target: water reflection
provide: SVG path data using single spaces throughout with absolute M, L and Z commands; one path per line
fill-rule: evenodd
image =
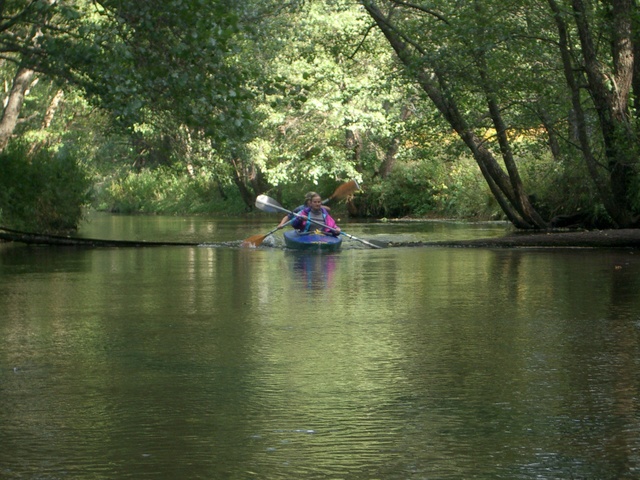
M 286 251 L 285 255 L 291 259 L 291 265 L 293 273 L 306 288 L 312 290 L 321 290 L 332 286 L 333 279 L 337 265 L 336 253 L 326 254 L 312 253 L 306 252 Z
M 349 480 L 427 478 L 635 478 L 640 467 L 640 260 L 631 252 L 612 251 L 404 248 L 378 250 L 350 249 L 331 255 L 312 255 L 275 248 L 48 249 L 0 245 L 0 478 L 344 478 Z

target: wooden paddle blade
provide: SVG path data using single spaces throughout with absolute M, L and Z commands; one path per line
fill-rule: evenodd
M 254 235 L 250 237 L 249 237 L 242 242 L 242 246 L 245 247 L 256 247 L 260 246 L 268 235 L 261 235 L 257 234 L 259 235 Z
M 330 199 L 336 199 L 340 200 L 346 198 L 350 196 L 361 188 L 355 179 L 350 181 L 345 183 L 339 186 L 329 198 Z

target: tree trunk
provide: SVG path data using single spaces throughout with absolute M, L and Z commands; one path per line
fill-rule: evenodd
M 52 122 L 56 112 L 64 96 L 63 90 L 59 89 L 54 96 L 49 105 L 45 113 L 42 124 L 42 129 L 48 129 Z
M 428 72 L 422 68 L 411 71 L 420 86 L 427 94 L 436 107 L 471 151 L 492 193 L 507 217 L 518 228 L 525 229 L 542 228 L 546 225 L 532 207 L 523 190 L 519 177 L 509 177 L 502 169 L 490 151 L 484 146 L 484 142 L 470 129 L 459 110 L 454 99 L 450 98 L 446 89 L 446 76 L 440 74 L 436 68 Z M 412 66 L 421 63 L 428 56 L 414 44 L 411 45 L 424 57 L 417 61 L 408 49 L 406 44 L 392 27 L 389 19 L 384 16 L 372 1 L 362 2 L 366 10 L 376 23 L 396 53 L 401 62 L 408 68 L 416 68 Z M 510 174 L 514 172 L 513 168 Z
M 502 157 L 506 167 L 511 184 L 511 188 L 510 192 L 513 192 L 513 197 L 510 202 L 526 222 L 531 224 L 538 228 L 544 228 L 548 227 L 547 223 L 543 220 L 530 203 L 528 195 L 525 193 L 523 184 L 516 165 L 510 143 L 507 136 L 507 127 L 502 117 L 498 103 L 494 92 L 487 77 L 487 72 L 483 57 L 481 53 L 477 59 L 479 75 L 484 89 L 487 101 L 489 112 L 495 128 Z
M 0 122 L 0 152 L 6 148 L 18 122 L 20 112 L 24 102 L 25 93 L 28 89 L 35 74 L 34 70 L 23 67 L 19 67 L 13 80 L 13 84 L 8 97 Z
M 397 137 L 393 137 L 385 153 L 384 159 L 380 167 L 379 174 L 382 179 L 386 179 L 391 173 L 395 165 L 396 161 L 396 156 L 399 149 L 400 143 L 399 139 Z
M 63 98 L 63 90 L 58 90 L 50 102 L 48 107 L 43 118 L 41 125 L 41 130 L 47 130 L 50 126 L 52 122 L 59 105 Z M 30 155 L 34 153 L 38 150 L 47 144 L 46 136 L 45 139 L 37 142 L 34 141 L 31 145 L 28 151 Z
M 589 84 L 589 89 L 598 117 L 608 166 L 611 197 L 608 212 L 619 227 L 629 227 L 637 223 L 638 219 L 633 216 L 629 198 L 630 183 L 637 173 L 633 167 L 635 160 L 634 150 L 637 140 L 631 126 L 628 108 L 633 75 L 634 55 L 631 28 L 631 22 L 633 7 L 632 0 L 615 0 L 611 1 L 613 72 L 607 72 L 598 58 L 589 24 L 587 11 L 582 0 L 572 0 L 575 21 L 579 34 L 584 66 Z
M 22 63 L 20 63 L 13 79 L 13 84 L 2 115 L 0 119 L 0 153 L 6 148 L 18 122 L 19 116 L 24 102 L 24 98 L 28 90 L 35 75 L 35 71 L 27 67 L 26 57 L 22 57 Z M 37 46 L 42 33 L 41 31 L 42 25 L 37 21 L 33 23 L 26 43 L 30 43 Z M 47 8 L 39 10 L 38 17 L 41 17 L 43 25 L 47 23 L 47 17 L 50 12 Z M 0 1 L 0 11 L 4 11 L 4 1 Z M 55 0 L 45 0 L 49 5 L 53 4 Z
M 547 143 L 550 149 L 553 158 L 556 162 L 560 162 L 561 158 L 561 152 L 560 143 L 553 123 L 549 116 L 546 112 L 542 111 L 537 111 L 538 115 L 544 129 L 547 134 Z
M 388 177 L 392 172 L 396 162 L 396 157 L 402 140 L 396 135 L 391 140 L 390 144 L 385 152 L 384 160 L 380 168 L 380 176 L 384 179 Z M 407 106 L 403 106 L 401 112 L 400 121 L 405 122 L 411 115 L 411 110 Z
M 254 193 L 252 193 L 245 182 L 247 176 L 244 171 L 242 163 L 239 159 L 231 159 L 230 163 L 234 167 L 232 168 L 233 176 L 233 181 L 240 193 L 241 197 L 243 201 L 246 205 L 248 210 L 253 209 L 254 205 L 255 197 L 256 197 Z
M 252 164 L 250 168 L 249 182 L 254 192 L 263 192 L 268 189 L 268 185 L 265 179 L 265 177 L 261 169 L 256 165 Z M 252 198 L 252 206 L 253 204 L 254 198 Z
M 571 138 L 577 137 L 587 169 L 605 207 L 608 212 L 615 212 L 616 208 L 613 198 L 605 179 L 598 168 L 598 163 L 592 151 L 587 128 L 587 124 L 580 94 L 579 82 L 576 76 L 572 61 L 573 53 L 570 49 L 570 45 L 567 27 L 564 21 L 562 11 L 554 0 L 547 0 L 554 15 L 559 37 L 559 48 L 563 66 L 566 83 L 570 90 L 573 109 L 569 118 L 571 126 Z
M 346 128 L 345 135 L 345 145 L 347 149 L 353 151 L 352 160 L 353 164 L 358 167 L 360 163 L 362 147 L 362 140 L 358 129 Z

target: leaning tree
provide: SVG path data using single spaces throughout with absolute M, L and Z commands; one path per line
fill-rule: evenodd
M 494 196 L 510 221 L 518 228 L 546 228 L 550 223 L 536 209 L 521 177 L 514 138 L 523 131 L 547 136 L 550 152 L 559 158 L 560 144 L 582 158 L 597 193 L 596 202 L 603 205 L 613 225 L 619 227 L 637 226 L 640 207 L 638 192 L 636 107 L 633 92 L 639 81 L 634 76 L 634 42 L 637 36 L 637 10 L 632 0 L 617 0 L 593 4 L 582 0 L 537 2 L 476 0 L 468 2 L 408 2 L 401 0 L 361 0 L 361 4 L 395 52 L 406 73 L 424 92 L 472 154 Z M 573 133 L 560 135 L 562 129 Z M 523 115 L 527 111 L 536 115 Z

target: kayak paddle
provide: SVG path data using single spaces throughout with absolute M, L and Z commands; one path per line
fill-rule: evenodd
M 300 217 L 306 218 L 315 224 L 333 231 L 338 231 L 335 229 L 330 227 L 323 223 L 312 220 L 304 216 L 286 209 L 273 199 L 265 195 L 259 195 L 257 198 L 255 203 L 256 207 L 263 211 L 270 213 L 274 213 L 279 212 L 286 213 Z M 341 231 L 340 230 L 339 234 L 360 242 L 371 247 L 380 249 L 382 247 Z
M 361 188 L 355 179 L 338 186 L 332 195 L 323 201 L 323 205 L 334 199 L 341 200 L 351 195 Z M 281 228 L 282 228 L 289 224 L 293 219 L 281 226 L 275 228 L 266 234 L 265 235 L 259 234 L 249 237 L 243 241 L 242 246 L 247 247 L 259 247 L 269 235 L 271 235 Z
M 242 247 L 257 247 L 261 245 L 268 236 L 274 234 L 278 230 L 285 227 L 293 221 L 292 219 L 282 225 L 276 227 L 266 234 L 262 235 L 263 234 L 252 235 L 254 236 L 249 237 L 242 242 Z

